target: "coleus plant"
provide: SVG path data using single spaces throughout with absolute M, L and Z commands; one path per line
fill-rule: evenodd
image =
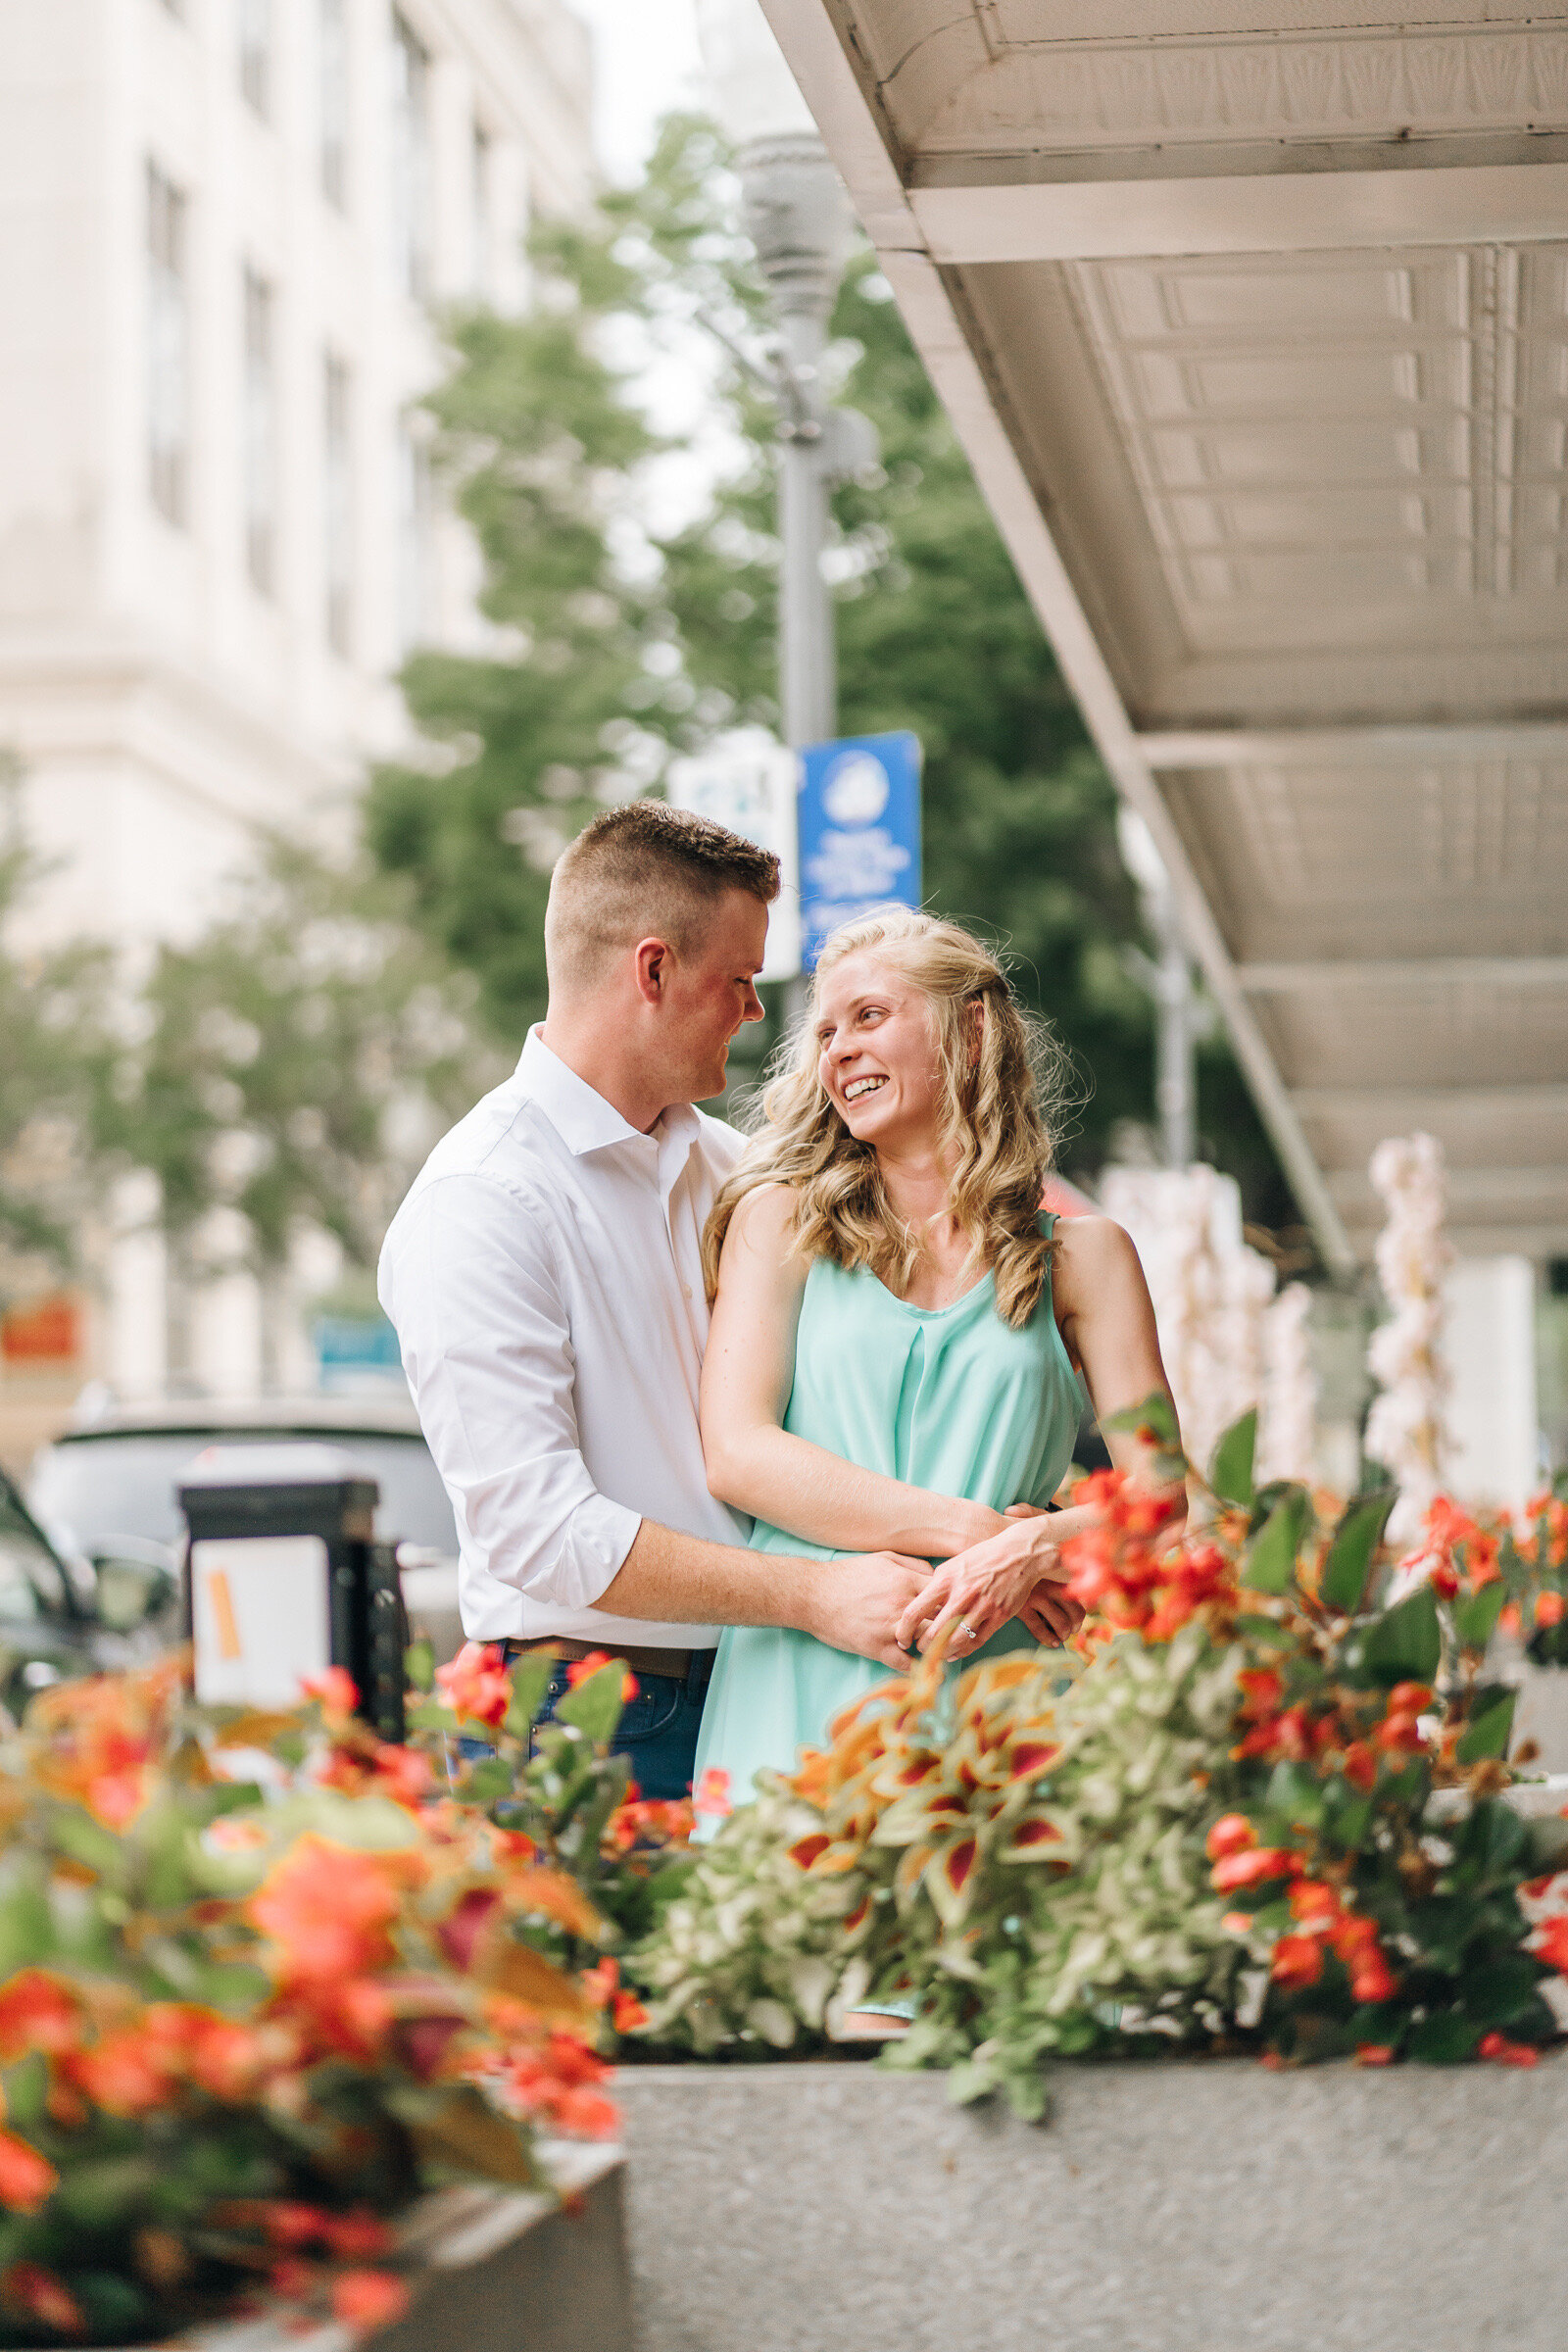
M 794 1776 L 771 1778 L 700 1853 L 632 1965 L 649 1997 L 651 2036 L 697 2050 L 799 2048 L 859 2003 L 901 2004 L 913 2020 L 887 2062 L 951 2067 L 959 2097 L 1004 2087 L 1021 2113 L 1039 2113 L 1048 2054 L 1192 2046 L 1255 2047 L 1277 2064 L 1332 2054 L 1527 2060 L 1555 2027 L 1543 1993 L 1568 1950 L 1552 1867 L 1568 1841 L 1564 1823 L 1526 1823 L 1500 1799 L 1513 1698 L 1485 1682 L 1482 1660 L 1509 1589 L 1471 1522 L 1438 1515 L 1396 1599 L 1382 1540 L 1391 1495 L 1365 1494 L 1342 1511 L 1298 1485 L 1254 1485 L 1251 1415 L 1222 1439 L 1192 1528 L 1174 1541 L 1171 1495 L 1108 1471 L 1078 1486 L 1099 1522 L 1064 1547 L 1073 1591 L 1092 1612 L 1071 1670 L 1053 1651 L 978 1665 L 955 1681 L 932 1659 L 866 1695 Z M 1167 1403 L 1156 1397 L 1127 1418 L 1154 1448 L 1167 1481 L 1184 1471 Z

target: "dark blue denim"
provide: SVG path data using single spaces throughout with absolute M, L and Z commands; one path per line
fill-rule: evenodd
M 638 1674 L 638 1694 L 623 1711 L 612 1751 L 630 1758 L 633 1778 L 644 1796 L 656 1799 L 679 1799 L 689 1792 L 693 1779 L 698 1733 L 712 1664 L 712 1652 L 698 1652 L 684 1680 Z M 566 1662 L 559 1661 L 554 1667 L 540 1720 L 548 1720 L 568 1687 Z

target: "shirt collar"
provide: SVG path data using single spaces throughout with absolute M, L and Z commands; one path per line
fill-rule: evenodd
M 515 1072 L 527 1096 L 538 1103 L 574 1156 L 627 1143 L 657 1147 L 662 1163 L 666 1160 L 666 1147 L 685 1144 L 677 1158 L 682 1165 L 699 1129 L 699 1115 L 692 1104 L 674 1105 L 664 1111 L 648 1136 L 632 1127 L 612 1105 L 546 1046 L 537 1026 L 528 1032 Z

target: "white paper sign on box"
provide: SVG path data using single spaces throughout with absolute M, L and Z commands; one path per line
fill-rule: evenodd
M 282 1709 L 299 1704 L 303 1678 L 321 1674 L 331 1662 L 327 1545 L 318 1536 L 201 1540 L 192 1546 L 190 1565 L 196 1696 L 200 1702 Z

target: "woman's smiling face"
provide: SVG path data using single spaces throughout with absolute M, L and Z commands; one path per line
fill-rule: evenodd
M 847 956 L 824 974 L 819 987 L 816 1025 L 819 1081 L 856 1140 L 878 1148 L 934 1142 L 937 1136 L 943 1104 L 943 1084 L 929 1001 L 916 986 L 868 950 Z

